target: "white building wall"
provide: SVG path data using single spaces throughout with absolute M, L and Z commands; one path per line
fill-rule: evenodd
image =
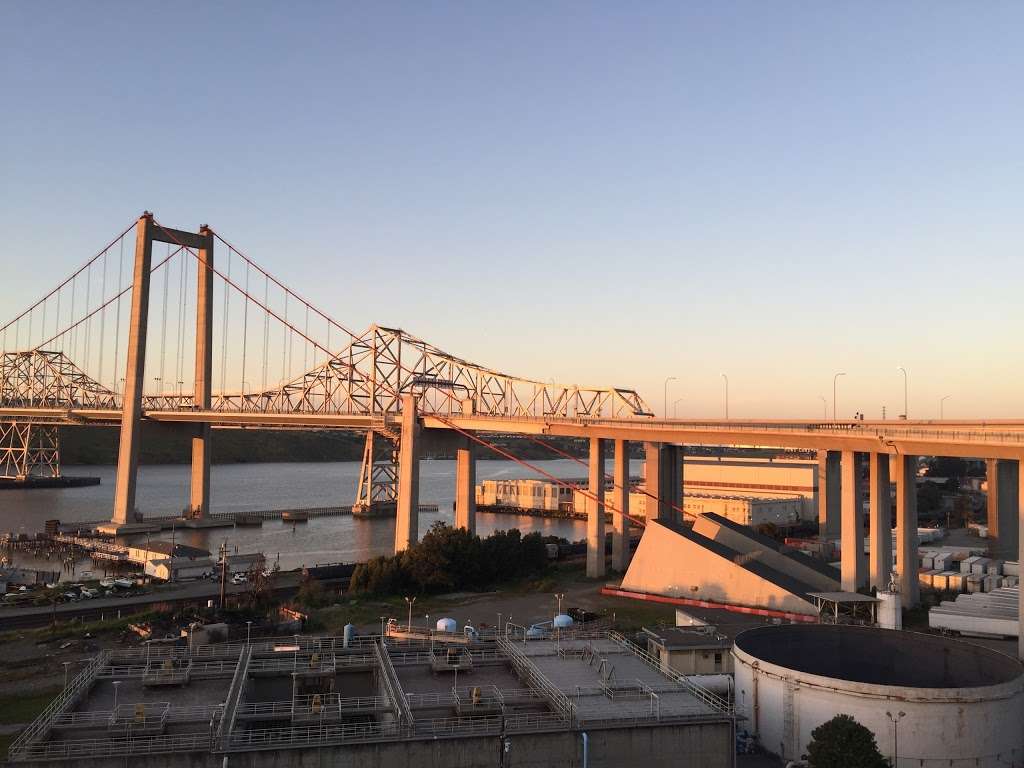
M 818 465 L 816 460 L 786 459 L 782 460 L 697 457 L 685 457 L 684 462 L 684 490 L 693 493 L 750 496 L 765 498 L 777 497 L 784 498 L 800 497 L 800 515 L 803 520 L 817 520 L 817 479 Z

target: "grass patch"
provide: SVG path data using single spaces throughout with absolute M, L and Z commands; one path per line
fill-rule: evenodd
M 647 603 L 627 598 L 604 596 L 597 597 L 596 607 L 608 612 L 609 616 L 614 615 L 617 628 L 624 631 L 637 631 L 644 627 L 654 628 L 660 625 L 673 626 L 675 619 L 675 606 L 653 603 Z
M 87 633 L 95 637 L 101 637 L 119 633 L 127 630 L 129 624 L 146 622 L 164 614 L 157 612 L 144 612 L 123 617 L 85 623 L 73 621 L 59 624 L 55 627 L 51 626 L 36 629 L 12 630 L 0 634 L 0 643 L 21 638 L 39 642 L 80 637 Z
M 0 724 L 12 724 L 29 723 L 45 709 L 59 692 L 59 688 L 45 692 L 10 696 L 0 698 Z

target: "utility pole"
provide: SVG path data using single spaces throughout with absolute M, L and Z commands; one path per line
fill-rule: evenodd
M 220 610 L 223 612 L 225 605 L 226 577 L 227 565 L 227 543 L 225 539 L 221 545 L 219 550 L 220 558 Z

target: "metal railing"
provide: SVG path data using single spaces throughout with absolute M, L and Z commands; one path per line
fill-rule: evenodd
M 645 651 L 624 636 L 617 632 L 609 631 L 606 636 L 644 663 L 664 676 L 676 682 L 688 693 L 713 710 L 725 714 L 733 715 L 734 710 L 733 705 L 729 700 L 692 681 L 689 677 L 676 672 L 662 664 L 660 660 Z
M 398 678 L 383 638 L 374 645 L 374 652 L 379 666 L 381 677 L 384 682 L 388 695 L 392 700 L 396 708 L 399 721 L 412 725 L 414 720 L 408 700 Z
M 247 676 L 251 657 L 251 648 L 247 645 L 242 647 L 236 666 L 235 672 L 228 690 L 224 705 L 224 709 L 216 736 L 217 741 L 224 749 L 233 731 L 237 710 Z
M 11 756 L 11 761 L 39 760 L 76 759 L 90 757 L 135 754 L 172 753 L 206 750 L 210 749 L 210 736 L 206 734 L 182 734 L 178 735 L 130 736 L 104 739 L 57 741 L 30 744 Z
M 110 654 L 110 651 L 101 651 L 60 693 L 50 704 L 10 745 L 8 755 L 11 760 L 23 759 L 27 749 L 36 741 L 45 736 L 49 731 L 55 718 L 76 703 L 79 696 L 88 691 L 97 677 L 98 672 L 106 665 Z
M 511 663 L 513 667 L 525 682 L 541 692 L 558 713 L 566 720 L 574 723 L 576 719 L 576 707 L 561 690 L 554 686 L 551 682 L 536 666 L 532 664 L 521 650 L 512 642 L 504 638 L 498 638 L 496 643 Z

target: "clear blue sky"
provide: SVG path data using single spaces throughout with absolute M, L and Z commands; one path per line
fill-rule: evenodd
M 1021 306 L 1024 179 L 1024 4 L 932 2 L 914 3 L 297 3 L 5 3 L 0 6 L 0 225 L 3 230 L 0 317 L 9 319 L 147 208 L 169 225 L 190 229 L 207 222 L 348 325 L 395 324 L 464 357 L 518 374 L 571 382 L 636 386 L 659 411 L 664 377 L 677 376 L 668 395 L 683 415 L 721 415 L 723 370 L 730 376 L 732 416 L 818 416 L 841 369 L 840 415 L 902 410 L 901 364 L 911 371 L 911 416 L 937 416 L 939 396 L 950 394 L 946 416 L 1021 416 L 1024 404 Z

